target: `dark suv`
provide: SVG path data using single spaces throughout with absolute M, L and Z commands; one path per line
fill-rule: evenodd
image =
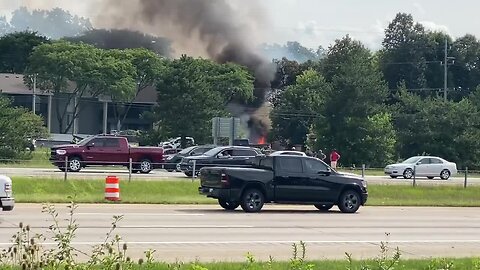
M 182 158 L 190 156 L 197 156 L 201 155 L 210 150 L 216 147 L 215 145 L 203 145 L 199 146 L 192 146 L 184 149 L 176 154 L 167 157 L 165 161 L 164 168 L 166 170 L 169 172 L 173 172 L 173 171 L 177 170 L 177 164 L 179 164 L 182 160 Z
M 234 146 L 225 146 L 221 147 L 217 147 L 210 150 L 199 156 L 195 156 L 187 157 L 183 158 L 181 163 L 176 167 L 182 171 L 188 176 L 193 176 L 194 163 L 195 165 L 195 173 L 198 174 L 199 170 L 203 167 L 230 166 L 234 167 L 242 166 L 246 165 L 246 161 L 252 157 L 263 156 L 262 152 L 258 149 L 250 147 Z

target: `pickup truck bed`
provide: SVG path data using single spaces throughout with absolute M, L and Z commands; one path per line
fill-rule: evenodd
M 286 155 L 254 158 L 250 162 L 250 167 L 239 168 L 219 167 L 203 167 L 200 174 L 201 182 L 199 192 L 205 196 L 217 199 L 220 205 L 227 210 L 234 210 L 240 205 L 245 212 L 259 212 L 265 203 L 312 204 L 320 210 L 329 210 L 336 204 L 342 212 L 353 213 L 366 203 L 368 195 L 366 182 L 360 176 L 337 173 L 322 161 L 311 157 L 291 156 Z

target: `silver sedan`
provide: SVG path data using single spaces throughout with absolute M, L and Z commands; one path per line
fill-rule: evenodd
M 391 164 L 385 167 L 384 172 L 392 178 L 396 178 L 402 176 L 406 179 L 411 179 L 414 175 L 417 177 L 426 177 L 430 179 L 434 179 L 435 177 L 439 177 L 444 180 L 449 179 L 451 175 L 454 175 L 458 173 L 456 163 L 450 162 L 438 157 L 426 156 L 416 156 L 410 158 L 406 160 L 401 163 Z

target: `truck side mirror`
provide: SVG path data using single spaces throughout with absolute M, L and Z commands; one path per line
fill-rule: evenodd
M 89 149 L 95 146 L 95 143 L 93 142 L 88 144 L 87 145 L 88 150 Z

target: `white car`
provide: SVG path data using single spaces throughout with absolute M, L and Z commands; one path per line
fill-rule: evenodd
M 270 156 L 275 156 L 286 155 L 303 156 L 308 156 L 304 153 L 299 151 L 295 151 L 289 150 L 291 151 L 286 150 L 288 151 L 276 151 L 270 154 Z
M 437 157 L 429 156 L 416 156 L 410 158 L 406 160 L 401 163 L 396 164 L 392 164 L 385 167 L 384 172 L 392 178 L 396 178 L 402 176 L 406 179 L 411 179 L 414 175 L 414 173 L 416 177 L 426 177 L 429 179 L 434 179 L 435 177 L 439 177 L 444 180 L 449 179 L 452 175 L 456 175 L 458 173 L 456 164 L 445 160 L 441 158 Z
M 1 175 L 0 176 L 0 208 L 4 211 L 9 211 L 13 210 L 15 202 L 12 191 L 12 181 L 9 177 Z

